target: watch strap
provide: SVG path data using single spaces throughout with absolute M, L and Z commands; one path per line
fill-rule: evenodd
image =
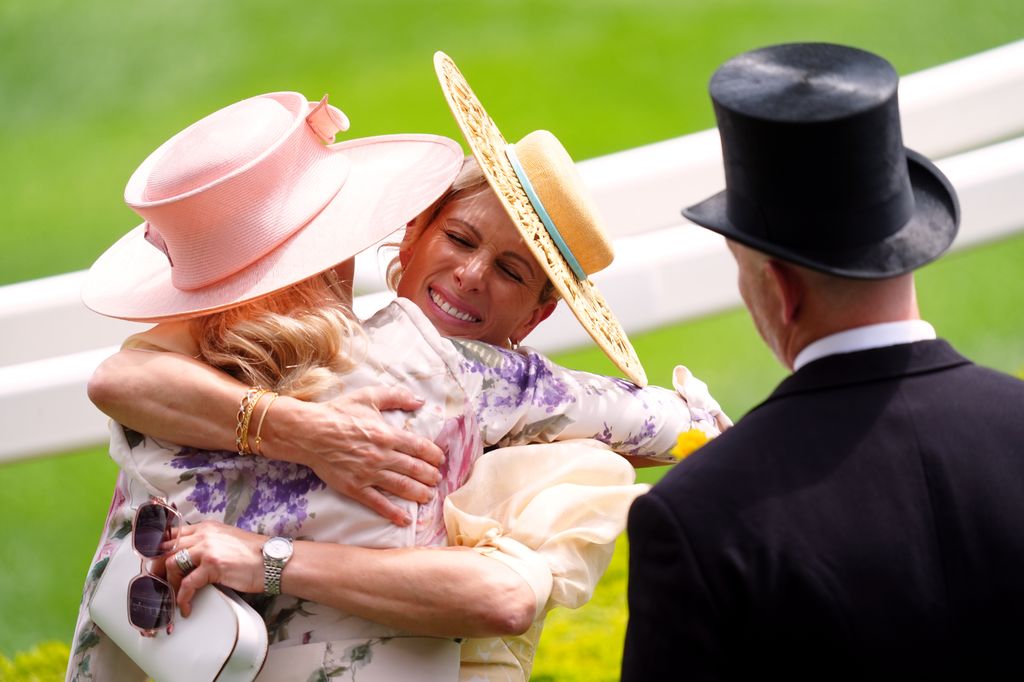
M 270 539 L 264 546 L 262 551 L 264 562 L 264 594 L 271 596 L 276 596 L 281 594 L 281 580 L 282 572 L 285 566 L 291 557 L 292 539 L 278 536 Z M 282 541 L 287 544 L 288 550 L 284 557 L 276 557 L 267 552 L 267 545 L 276 541 Z
M 283 566 L 283 561 L 264 557 L 264 591 L 266 595 L 276 596 L 280 594 L 280 583 Z

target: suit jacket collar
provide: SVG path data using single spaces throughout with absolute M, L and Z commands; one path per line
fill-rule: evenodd
M 970 360 L 957 353 L 946 340 L 936 339 L 827 356 L 809 363 L 782 381 L 775 390 L 761 405 L 794 394 L 854 385 L 936 371 L 960 365 L 970 364 Z

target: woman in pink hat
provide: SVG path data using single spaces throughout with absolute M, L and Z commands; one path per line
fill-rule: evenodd
M 305 598 L 280 592 L 303 592 L 303 570 L 315 570 L 317 553 L 348 547 L 300 543 L 292 545 L 294 536 L 391 549 L 369 578 L 388 581 L 399 568 L 407 575 L 460 575 L 431 626 L 446 633 L 494 634 L 526 627 L 546 601 L 544 576 L 531 583 L 525 576 L 536 568 L 516 559 L 517 541 L 499 542 L 499 532 L 471 528 L 475 499 L 465 500 L 465 535 L 496 539 L 478 551 L 411 552 L 408 547 L 445 544 L 450 531 L 441 512 L 447 496 L 466 482 L 470 466 L 486 445 L 599 436 L 635 456 L 666 456 L 680 433 L 695 427 L 715 433 L 714 417 L 661 389 L 640 390 L 623 382 L 558 368 L 536 354 L 511 353 L 484 344 L 446 341 L 416 306 L 401 298 L 361 326 L 350 314 L 352 257 L 425 209 L 450 183 L 460 164 L 455 143 L 431 136 L 393 136 L 326 145 L 346 121 L 324 101 L 314 105 L 295 93 L 277 93 L 239 102 L 200 121 L 168 141 L 145 161 L 129 181 L 125 199 L 147 221 L 112 247 L 94 266 L 82 297 L 91 308 L 116 317 L 163 322 L 155 338 L 171 339 L 166 345 L 228 371 L 250 384 L 239 402 L 233 453 L 185 449 L 113 423 L 111 453 L 123 471 L 83 604 L 87 604 L 104 562 L 116 550 L 131 509 L 155 495 L 174 505 L 188 523 L 210 518 L 277 536 L 261 545 L 263 611 L 273 643 L 264 674 L 270 679 L 305 679 L 318 671 L 363 667 L 369 646 L 376 661 L 361 673 L 366 678 L 403 650 L 396 640 L 418 651 L 426 645 L 434 654 L 414 671 L 424 679 L 441 679 L 460 655 L 450 639 L 401 637 L 424 617 L 332 591 L 314 578 Z M 418 410 L 393 419 L 446 451 L 435 496 L 423 503 L 391 498 L 411 523 L 390 525 L 363 506 L 330 491 L 311 469 L 271 458 L 269 428 L 291 396 L 319 399 L 381 384 L 411 388 L 421 397 Z M 90 622 L 83 608 L 69 674 L 111 672 L 123 679 L 129 664 Z M 211 578 L 201 532 L 186 528 L 168 565 L 173 583 L 192 568 L 182 594 Z M 454 625 L 487 611 L 485 586 L 497 587 L 490 598 L 529 593 L 524 619 L 460 630 Z M 469 589 L 478 607 L 469 610 L 451 593 Z M 288 550 L 270 557 L 268 546 Z M 163 361 L 167 354 L 150 354 L 148 360 Z M 528 280 L 542 289 L 543 276 Z

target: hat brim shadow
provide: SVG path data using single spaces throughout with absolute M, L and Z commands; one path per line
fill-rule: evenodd
M 956 194 L 948 180 L 928 159 L 913 150 L 905 149 L 915 204 L 913 216 L 904 226 L 880 242 L 853 249 L 827 251 L 789 248 L 752 236 L 730 221 L 727 212 L 727 190 L 682 210 L 682 215 L 689 220 L 739 243 L 777 258 L 836 276 L 860 279 L 879 279 L 897 276 L 918 268 L 936 259 L 949 248 L 957 233 L 959 222 L 959 206 Z

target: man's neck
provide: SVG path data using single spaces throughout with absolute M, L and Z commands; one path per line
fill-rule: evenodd
M 934 329 L 929 323 L 919 319 L 913 319 L 871 324 L 839 331 L 816 340 L 803 348 L 795 357 L 792 369 L 796 372 L 805 365 L 826 356 L 920 341 L 937 338 Z
M 920 321 L 920 317 L 912 273 L 886 280 L 861 281 L 839 280 L 826 281 L 822 289 L 805 297 L 804 307 L 792 323 L 789 343 L 784 346 L 786 366 L 792 369 L 797 357 L 805 348 L 822 339 L 851 330 L 891 323 Z

